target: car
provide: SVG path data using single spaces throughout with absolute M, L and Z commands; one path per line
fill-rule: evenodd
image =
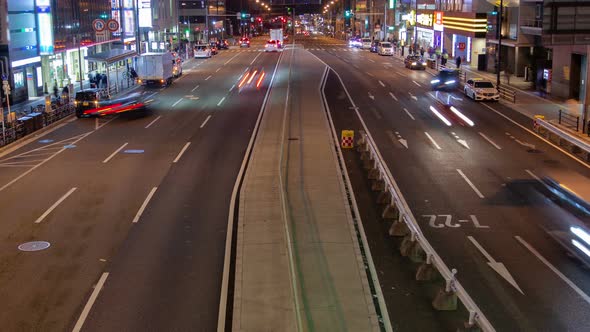
M 248 37 L 242 37 L 239 42 L 241 48 L 242 47 L 250 47 L 250 41 Z
M 360 47 L 362 44 L 360 37 L 352 37 L 349 41 L 349 47 Z
M 194 46 L 194 58 L 210 58 L 212 55 L 211 50 L 209 46 L 204 44 L 198 44 Z
M 222 40 L 219 44 L 219 47 L 217 48 L 222 49 L 228 49 L 229 47 L 229 43 L 227 39 Z
M 409 55 L 405 58 L 404 63 L 405 67 L 410 69 L 425 70 L 426 68 L 427 63 L 423 60 L 421 56 L 417 55 Z
M 494 84 L 491 81 L 480 78 L 473 78 L 466 81 L 464 88 L 464 94 L 474 100 L 486 100 L 499 101 L 500 96 L 498 91 Z
M 95 109 L 99 107 L 100 103 L 107 99 L 103 94 L 101 89 L 93 88 L 89 88 L 91 89 L 86 89 L 76 92 L 75 96 L 74 103 L 76 114 L 78 118 L 82 117 L 86 111 Z
M 393 45 L 389 42 L 380 42 L 378 45 L 377 49 L 377 53 L 380 55 L 388 55 L 392 56 L 393 54 Z
M 430 83 L 433 90 L 451 90 L 457 88 L 459 84 L 460 80 L 459 75 L 459 71 L 455 69 L 444 68 L 435 76 L 433 78 Z
M 378 47 L 379 43 L 378 41 L 374 41 L 371 43 L 370 52 L 374 53 L 378 53 Z
M 267 52 L 278 52 L 280 47 L 280 43 L 279 43 L 275 40 L 268 40 L 265 46 L 264 51 Z
M 361 40 L 361 44 L 360 48 L 363 49 L 369 49 L 371 48 L 372 40 L 369 38 L 362 38 Z

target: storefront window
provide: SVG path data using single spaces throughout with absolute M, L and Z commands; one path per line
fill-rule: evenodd
M 21 88 L 25 86 L 25 82 L 24 73 L 23 71 L 19 71 L 14 73 L 14 83 L 15 89 Z

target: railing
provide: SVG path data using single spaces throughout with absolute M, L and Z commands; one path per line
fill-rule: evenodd
M 558 125 L 545 120 L 543 116 L 537 115 L 534 120 L 533 125 L 535 132 L 558 146 L 567 150 L 573 155 L 587 163 L 590 162 L 590 142 L 583 139 L 581 135 L 577 134 L 577 132 L 571 132 L 566 128 L 562 128 Z
M 516 103 L 516 90 L 505 85 L 501 84 L 497 86 L 498 91 L 500 95 L 500 98 L 504 99 L 513 103 Z
M 434 268 L 445 279 L 445 284 L 444 291 L 439 292 L 439 296 L 446 297 L 455 296 L 460 299 L 469 314 L 468 322 L 470 326 L 477 325 L 483 332 L 496 331 L 486 317 L 456 278 L 457 269 L 449 269 L 441 258 L 432 247 L 423 234 L 405 199 L 392 176 L 374 142 L 370 136 L 366 133 L 361 131 L 361 139 L 359 142 L 359 149 L 362 154 L 361 158 L 370 164 L 369 177 L 383 182 L 382 193 L 390 196 L 383 198 L 389 200 L 388 206 L 397 212 L 397 219 L 392 227 L 402 227 L 405 234 L 404 242 L 410 242 L 407 246 L 417 249 L 421 249 L 426 257 L 424 267 L 418 270 L 416 278 L 421 273 L 428 274 L 424 271 Z
M 538 28 L 542 28 L 543 24 L 543 20 L 541 19 L 525 19 L 521 20 L 521 26 Z
M 579 130 L 579 116 L 576 116 L 572 115 L 561 109 L 559 109 L 558 114 L 558 123 L 563 126 L 568 127 L 577 131 Z

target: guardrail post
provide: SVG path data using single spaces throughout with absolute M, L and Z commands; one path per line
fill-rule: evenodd
M 431 259 L 432 261 L 432 255 L 427 253 L 426 256 L 426 261 L 421 264 L 418 268 L 416 272 L 416 276 L 415 277 L 417 281 L 429 281 L 433 280 L 436 276 L 437 272 L 433 265 L 432 264 Z
M 389 230 L 389 235 L 391 236 L 402 237 L 406 236 L 410 234 L 410 230 L 408 226 L 404 221 L 403 219 L 403 215 L 400 213 L 398 213 L 399 217 L 391 226 Z
M 376 180 L 375 178 L 374 181 L 373 180 L 371 188 L 374 192 L 375 191 L 383 192 L 385 189 L 385 182 L 381 174 L 379 174 Z
M 446 280 L 444 288 L 440 288 L 437 294 L 432 302 L 433 307 L 437 310 L 442 311 L 449 311 L 457 309 L 457 296 L 452 287 L 451 286 L 455 279 L 456 269 L 452 269 L 452 278 Z
M 562 120 L 561 122 L 562 115 L 562 111 L 560 108 L 558 111 L 558 123 L 561 124 Z
M 377 201 L 378 204 L 385 204 L 387 205 L 391 203 L 391 194 L 388 189 L 384 189 L 378 196 Z
M 410 233 L 404 237 L 400 245 L 400 254 L 405 257 L 409 255 L 412 248 L 417 242 L 414 233 Z

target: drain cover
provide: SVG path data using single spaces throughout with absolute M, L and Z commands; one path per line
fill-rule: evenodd
M 34 241 L 32 242 L 27 242 L 22 244 L 18 246 L 18 249 L 22 251 L 37 251 L 44 250 L 50 247 L 50 243 L 45 241 Z
M 131 154 L 139 154 L 144 153 L 144 150 L 124 150 L 124 153 Z

